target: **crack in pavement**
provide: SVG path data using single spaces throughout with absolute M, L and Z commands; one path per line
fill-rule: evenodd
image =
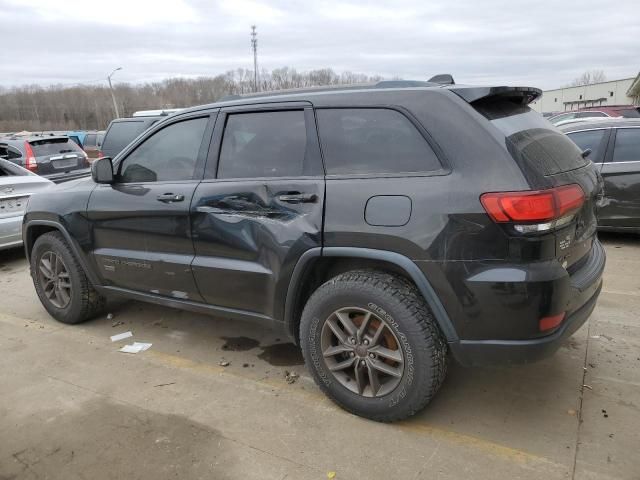
M 576 439 L 573 463 L 571 475 L 571 480 L 575 480 L 575 475 L 580 442 L 580 432 L 581 434 L 583 420 L 582 415 L 585 384 L 587 373 L 587 369 L 588 355 L 591 337 L 590 333 L 592 324 L 592 317 L 589 317 L 587 329 L 587 335 L 585 353 L 583 365 L 583 371 L 579 399 L 577 417 L 578 423 L 576 431 Z

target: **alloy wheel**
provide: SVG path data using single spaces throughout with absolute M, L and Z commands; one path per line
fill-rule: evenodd
M 346 388 L 355 393 L 367 397 L 380 397 L 393 391 L 399 384 L 403 376 L 405 360 L 401 344 L 385 320 L 369 310 L 355 307 L 345 307 L 334 312 L 325 320 L 321 334 L 321 347 L 325 363 L 337 381 Z
M 39 281 L 45 295 L 51 304 L 58 308 L 63 309 L 68 305 L 71 299 L 72 290 L 70 276 L 67 268 L 61 256 L 52 251 L 47 251 L 41 256 L 38 268 Z

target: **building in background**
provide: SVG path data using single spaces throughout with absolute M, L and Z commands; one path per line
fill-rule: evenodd
M 542 113 L 551 112 L 561 112 L 575 110 L 580 108 L 613 105 L 640 105 L 640 73 L 634 78 L 629 78 L 573 87 L 568 87 L 544 91 L 542 97 L 530 105 L 533 109 Z

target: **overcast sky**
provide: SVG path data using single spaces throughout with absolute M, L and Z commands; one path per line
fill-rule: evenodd
M 174 76 L 212 76 L 235 68 L 252 68 L 249 33 L 252 22 L 258 25 L 259 66 L 268 70 L 286 65 L 301 71 L 320 68 L 423 80 L 437 73 L 452 73 L 458 83 L 531 85 L 546 89 L 563 86 L 586 70 L 603 69 L 609 80 L 635 76 L 640 69 L 638 0 L 619 0 L 610 3 L 599 0 L 426 0 L 383 2 L 263 0 L 0 0 L 0 85 L 99 83 L 116 67 L 124 68 L 113 77 L 115 81 L 139 83 Z

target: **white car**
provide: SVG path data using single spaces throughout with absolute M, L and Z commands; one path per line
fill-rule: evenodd
M 54 183 L 0 157 L 0 250 L 15 247 L 22 245 L 22 224 L 23 216 L 29 197 L 33 193 L 52 187 Z

